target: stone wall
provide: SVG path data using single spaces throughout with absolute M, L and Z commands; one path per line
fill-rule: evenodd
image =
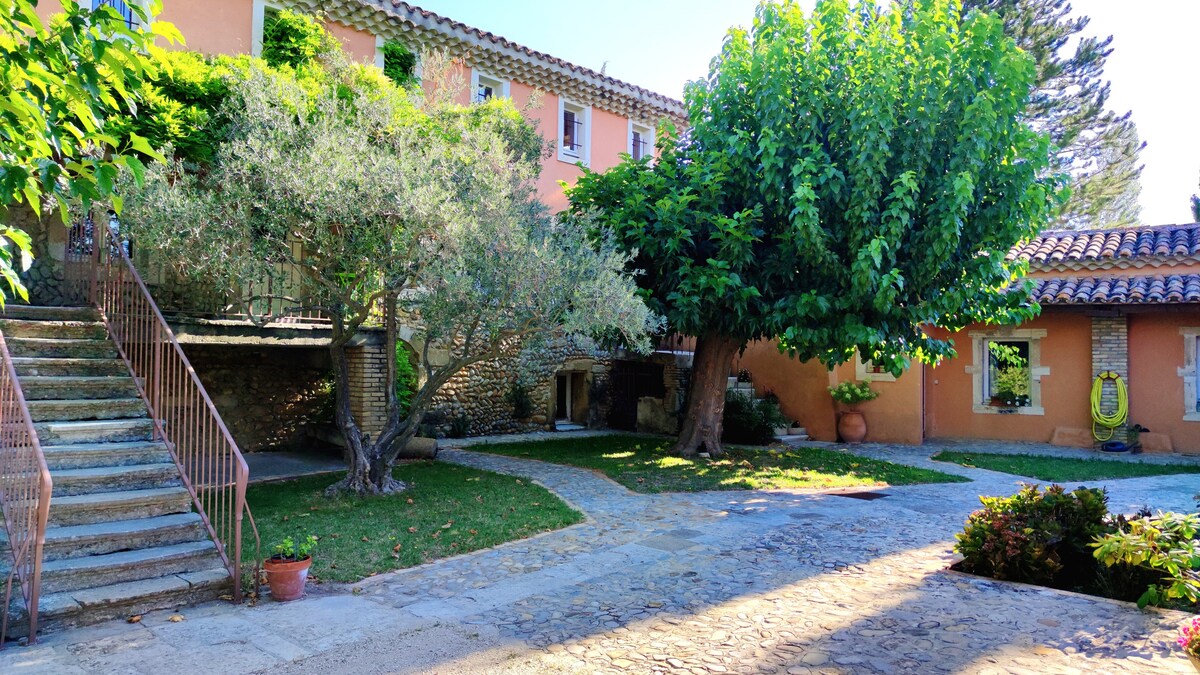
M 330 390 L 327 384 L 333 375 L 327 349 L 316 347 L 274 347 L 211 345 L 185 345 L 184 349 L 223 420 L 241 449 L 248 452 L 280 447 L 297 447 L 312 443 L 308 431 L 332 411 L 326 402 Z
M 0 209 L 0 222 L 24 231 L 31 236 L 34 258 L 31 267 L 20 276 L 30 293 L 30 304 L 59 306 L 64 304 L 63 291 L 63 271 L 62 262 L 65 252 L 67 229 L 56 214 L 50 214 L 42 218 L 26 205 L 21 204 Z
M 552 429 L 552 415 L 555 393 L 555 375 L 561 370 L 582 373 L 588 389 L 586 422 L 588 427 L 604 427 L 608 412 L 608 385 L 610 356 L 581 341 L 562 340 L 522 350 L 513 349 L 502 357 L 474 364 L 455 375 L 435 396 L 432 409 L 435 413 L 430 421 L 438 423 L 440 435 L 450 433 L 452 419 L 463 414 L 469 419 L 468 435 L 480 435 L 514 433 Z M 533 405 L 533 414 L 527 419 L 515 419 L 510 394 L 518 380 L 526 386 Z

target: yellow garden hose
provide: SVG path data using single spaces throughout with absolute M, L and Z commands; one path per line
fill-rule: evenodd
M 1116 428 L 1125 423 L 1128 415 L 1128 404 L 1127 389 L 1123 380 L 1116 372 L 1106 371 L 1099 374 L 1094 381 L 1090 395 L 1093 437 L 1100 442 L 1105 442 L 1111 439 Z M 1101 399 L 1105 379 L 1114 379 L 1117 393 L 1117 403 L 1116 410 L 1111 414 L 1105 414 L 1101 409 Z M 1108 428 L 1108 436 L 1101 437 L 1102 432 L 1097 430 L 1097 426 Z

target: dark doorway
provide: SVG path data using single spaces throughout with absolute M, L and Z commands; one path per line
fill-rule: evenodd
M 610 386 L 611 402 L 608 423 L 610 428 L 636 432 L 638 400 L 642 397 L 651 397 L 662 398 L 665 394 L 665 387 L 663 379 L 664 371 L 663 365 L 659 364 L 629 361 L 617 361 L 613 367 Z

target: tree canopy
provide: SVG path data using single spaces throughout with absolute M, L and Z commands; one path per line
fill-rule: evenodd
M 821 0 L 807 17 L 797 2 L 763 2 L 750 30 L 731 29 L 706 79 L 692 83 L 685 92 L 691 127 L 677 140 L 662 141 L 657 161 L 627 159 L 607 172 L 586 172 L 569 194 L 574 217 L 592 217 L 615 232 L 620 245 L 636 255 L 632 266 L 646 272 L 637 278 L 653 309 L 666 317 L 673 330 L 698 337 L 688 411 L 677 451 L 719 450 L 720 415 L 730 357 L 750 340 L 776 339 L 793 357 L 839 364 L 858 353 L 897 373 L 913 358 L 931 361 L 952 353 L 952 345 L 923 332 L 929 324 L 955 329 L 976 321 L 1012 321 L 1033 315 L 1025 294 L 1007 292 L 1024 268 L 1005 257 L 1011 246 L 1043 228 L 1059 204 L 1061 179 L 1051 172 L 1049 139 L 1026 124 L 1024 112 L 1035 75 L 1033 62 L 1005 35 L 1000 21 L 977 12 L 961 17 L 950 0 L 917 0 L 878 11 L 870 1 Z
M 350 64 L 335 46 L 307 60 L 273 67 L 258 59 L 195 61 L 210 69 L 200 81 L 218 80 L 226 93 L 218 108 L 204 113 L 219 134 L 207 160 L 197 162 L 168 148 L 175 162 L 150 172 L 142 189 L 132 188 L 121 224 L 142 246 L 193 279 L 233 293 L 284 276 L 296 301 L 325 313 L 332 322 L 331 353 L 336 377 L 336 418 L 347 444 L 351 472 L 339 487 L 357 492 L 388 492 L 402 487 L 391 479 L 391 465 L 418 427 L 436 392 L 456 371 L 527 341 L 561 335 L 617 334 L 631 347 L 645 349 L 653 320 L 624 269 L 628 261 L 611 240 L 591 238 L 582 226 L 552 221 L 533 190 L 545 142 L 511 102 L 496 100 L 468 106 L 424 99 L 420 91 L 401 88 L 376 67 Z M 385 326 L 392 355 L 401 314 L 419 330 L 425 379 L 405 409 L 396 396 L 395 369 L 389 369 L 387 425 L 373 438 L 362 432 L 350 409 L 347 344 L 366 321 Z M 438 57 L 424 59 L 425 77 L 436 77 Z
M 139 19 L 138 27 L 131 27 L 108 5 L 91 11 L 74 2 L 62 2 L 62 11 L 47 24 L 40 19 L 33 0 L 0 0 L 0 78 L 5 92 L 0 111 L 0 206 L 24 203 L 39 213 L 47 200 L 56 204 L 65 222 L 71 205 L 107 198 L 118 211 L 122 202 L 112 189 L 122 166 L 140 175 L 144 159 L 158 156 L 146 139 L 128 129 L 116 129 L 110 122 L 114 117 L 135 115 L 140 101 L 139 86 L 160 71 L 165 52 L 154 43 L 157 36 L 174 42 L 182 38 L 170 23 L 148 20 L 161 10 L 161 0 L 129 6 Z M 13 263 L 22 269 L 28 266 L 31 245 L 27 234 L 6 225 L 0 228 L 0 273 L 11 292 L 28 299 Z M 6 294 L 0 289 L 0 305 Z
M 1102 39 L 1084 34 L 1091 18 L 1074 11 L 1069 0 L 963 0 L 964 10 L 981 9 L 1003 20 L 1006 32 L 1035 60 L 1034 90 L 1026 109 L 1035 127 L 1048 133 L 1057 149 L 1055 170 L 1070 172 L 1072 193 L 1055 224 L 1076 229 L 1126 227 L 1139 224 L 1142 167 L 1139 154 L 1144 145 L 1129 112 L 1120 115 L 1106 108 L 1111 85 L 1102 78 L 1106 60 L 1112 52 L 1112 35 Z

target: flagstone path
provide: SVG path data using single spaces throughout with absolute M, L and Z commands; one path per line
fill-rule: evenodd
M 589 515 L 586 523 L 519 542 L 367 580 L 349 588 L 322 590 L 297 603 L 236 607 L 220 603 L 184 610 L 185 621 L 171 622 L 166 612 L 148 615 L 138 624 L 115 623 L 49 636 L 36 646 L 0 651 L 0 673 L 139 672 L 272 673 L 375 672 L 974 673 L 1193 673 L 1172 642 L 1185 613 L 1138 610 L 1127 604 L 1045 589 L 997 582 L 946 571 L 954 535 L 980 494 L 1011 494 L 1021 478 L 928 460 L 937 447 L 859 446 L 855 453 L 967 475 L 975 482 L 886 488 L 886 497 L 868 500 L 833 494 L 758 491 L 653 495 L 637 495 L 591 471 L 457 449 L 445 449 L 442 459 L 537 480 Z M 1113 509 L 1129 511 L 1145 503 L 1163 509 L 1194 510 L 1192 495 L 1200 491 L 1200 474 L 1106 481 Z

